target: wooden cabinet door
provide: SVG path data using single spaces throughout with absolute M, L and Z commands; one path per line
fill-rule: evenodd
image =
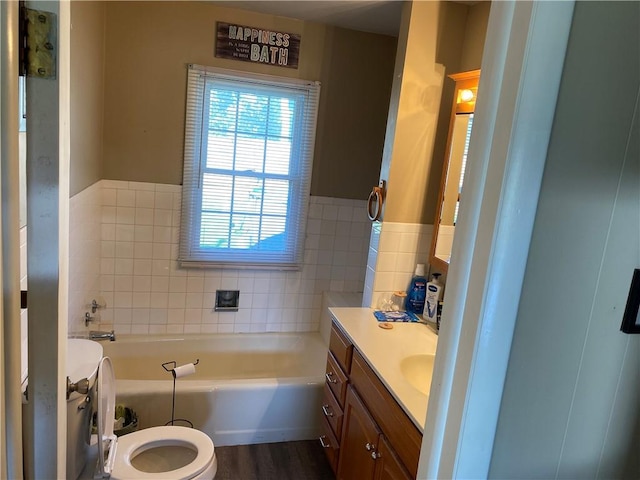
M 407 471 L 396 454 L 391 447 L 384 435 L 380 435 L 377 453 L 378 457 L 376 461 L 376 468 L 374 478 L 376 480 L 411 480 L 412 478 Z
M 376 424 L 355 392 L 353 388 L 349 386 L 347 392 L 344 415 L 337 476 L 337 480 L 368 480 L 373 478 L 377 460 L 377 443 L 380 436 L 380 432 Z

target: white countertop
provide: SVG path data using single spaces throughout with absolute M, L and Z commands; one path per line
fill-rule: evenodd
M 393 329 L 387 330 L 378 327 L 378 322 L 374 316 L 372 309 L 364 308 L 334 308 L 329 309 L 354 345 L 367 361 L 416 426 L 423 432 L 426 419 L 427 406 L 429 397 L 416 389 L 405 379 L 400 368 L 400 363 L 403 358 L 413 355 L 426 354 L 435 354 L 437 345 L 437 335 L 424 324 L 414 323 L 393 323 Z

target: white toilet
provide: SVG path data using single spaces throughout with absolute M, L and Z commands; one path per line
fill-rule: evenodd
M 217 470 L 217 461 L 212 440 L 204 433 L 195 429 L 176 426 L 168 426 L 152 427 L 118 437 L 113 432 L 115 408 L 115 377 L 111 361 L 108 357 L 103 357 L 98 368 L 97 389 L 96 396 L 98 400 L 98 459 L 96 472 L 94 478 L 110 478 L 114 480 L 135 479 L 163 479 L 180 480 L 195 479 L 210 480 L 214 478 Z

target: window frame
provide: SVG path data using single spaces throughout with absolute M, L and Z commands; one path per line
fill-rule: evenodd
M 188 68 L 185 133 L 182 209 L 178 263 L 184 267 L 244 268 L 278 270 L 299 270 L 303 260 L 306 223 L 320 89 L 319 82 L 243 72 L 190 64 Z M 252 85 L 258 90 L 262 88 L 279 89 L 299 96 L 303 105 L 296 101 L 296 110 L 303 115 L 293 131 L 290 158 L 290 173 L 286 175 L 265 172 L 237 175 L 235 169 L 223 172 L 235 179 L 252 177 L 264 180 L 272 178 L 287 179 L 289 186 L 285 248 L 278 253 L 264 251 L 260 254 L 250 250 L 228 248 L 225 252 L 200 245 L 203 211 L 204 173 L 217 170 L 206 166 L 210 115 L 205 100 L 214 86 L 210 83 L 217 80 L 227 83 L 237 83 L 239 90 Z M 261 210 L 259 217 L 264 217 Z

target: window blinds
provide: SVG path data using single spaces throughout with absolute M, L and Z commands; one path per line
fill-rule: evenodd
M 189 65 L 188 73 L 183 186 L 183 196 L 179 259 L 183 266 L 210 266 L 242 268 L 294 269 L 301 263 L 303 251 L 319 92 L 319 83 Z

